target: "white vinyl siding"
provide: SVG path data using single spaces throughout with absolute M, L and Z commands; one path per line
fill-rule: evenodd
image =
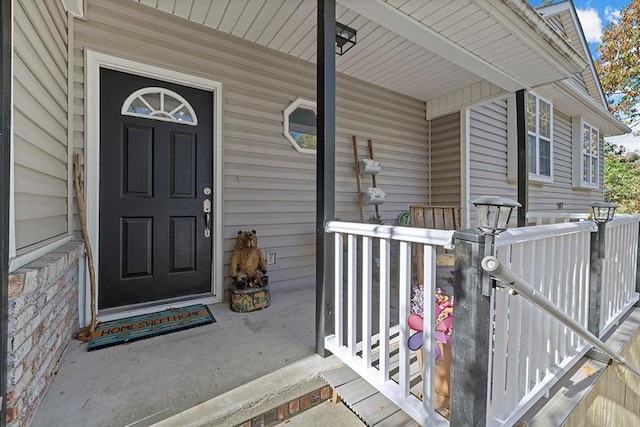
M 431 204 L 437 206 L 450 206 L 461 207 L 461 172 L 460 139 L 460 111 L 446 116 L 432 120 L 430 129 L 431 143 L 430 153 L 431 175 Z
M 469 201 L 484 195 L 497 195 L 517 200 L 517 180 L 507 180 L 506 158 L 507 160 L 507 150 L 514 150 L 515 154 L 510 156 L 517 170 L 517 139 L 515 135 L 508 139 L 511 146 L 507 147 L 507 133 L 508 126 L 506 101 L 497 101 L 490 104 L 474 107 L 470 112 L 469 128 L 471 164 L 470 169 L 470 190 Z M 591 201 L 602 199 L 602 188 L 596 188 L 586 191 L 572 188 L 572 119 L 555 108 L 553 112 L 554 158 L 554 181 L 545 183 L 529 182 L 528 211 L 587 212 Z M 598 178 L 602 183 L 602 161 L 598 163 Z M 472 206 L 470 215 L 475 219 L 475 212 Z M 599 147 L 602 151 L 602 138 Z M 512 132 L 516 132 L 515 126 Z
M 60 1 L 17 0 L 14 4 L 15 23 L 14 42 L 14 189 L 16 253 L 20 255 L 42 246 L 67 234 L 68 179 L 67 166 L 67 18 Z
M 77 20 L 75 24 L 76 69 L 75 77 L 76 148 L 83 148 L 84 80 L 84 49 L 90 49 L 223 82 L 223 149 L 224 153 L 223 184 L 224 236 L 213 236 L 224 239 L 225 265 L 214 268 L 224 268 L 227 287 L 229 264 L 238 230 L 256 229 L 261 250 L 277 251 L 277 264 L 269 267 L 269 278 L 273 287 L 313 283 L 315 274 L 315 224 L 316 156 L 297 152 L 283 134 L 283 109 L 298 97 L 314 101 L 316 93 L 315 65 L 241 39 L 133 2 L 102 0 L 88 2 L 87 21 Z M 359 220 L 351 137 L 356 134 L 360 143 L 360 154 L 365 154 L 366 139 L 373 139 L 375 157 L 383 165 L 377 183 L 388 195 L 380 211 L 385 220 L 392 221 L 412 204 L 425 204 L 428 199 L 428 148 L 425 103 L 339 74 L 337 83 L 336 188 L 336 216 L 344 220 Z M 367 207 L 367 217 L 373 214 L 373 208 Z
M 590 205 L 593 201 L 602 200 L 603 195 L 601 187 L 586 189 L 573 189 L 572 173 L 574 160 L 572 126 L 572 118 L 558 110 L 554 108 L 554 182 L 541 184 L 531 183 L 529 190 L 529 210 L 534 211 L 581 212 L 587 213 Z M 598 161 L 598 181 L 602 183 L 602 160 Z M 602 150 L 602 139 L 599 138 L 599 149 Z
M 469 116 L 469 145 L 470 164 L 469 179 L 470 183 L 469 196 L 469 202 L 481 196 L 500 196 L 517 200 L 517 186 L 513 183 L 507 183 L 507 155 L 508 145 L 507 100 L 499 100 L 494 102 L 471 108 Z M 475 209 L 471 204 L 470 211 L 471 223 L 475 223 L 476 214 Z

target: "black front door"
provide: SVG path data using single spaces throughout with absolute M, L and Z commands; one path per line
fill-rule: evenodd
M 98 306 L 102 309 L 206 293 L 211 291 L 211 255 L 213 235 L 209 232 L 213 225 L 206 223 L 204 208 L 212 200 L 212 140 L 213 96 L 210 92 L 102 68 L 100 76 L 100 181 L 99 208 L 99 281 Z M 181 104 L 170 94 L 177 94 L 192 107 L 197 119 L 197 126 L 174 121 Z M 142 89 L 148 93 L 143 100 L 135 101 L 131 111 L 140 112 L 140 117 L 122 114 L 123 103 L 135 92 Z M 184 107 L 191 123 L 195 121 Z

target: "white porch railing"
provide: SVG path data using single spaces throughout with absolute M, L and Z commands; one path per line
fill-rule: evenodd
M 546 394 L 550 388 L 589 348 L 586 344 L 560 322 L 552 318 L 521 298 L 504 292 L 494 292 L 494 345 L 492 357 L 490 408 L 488 418 L 492 424 L 511 425 L 521 417 L 538 399 Z M 589 291 L 590 234 L 596 230 L 595 223 L 585 222 L 517 228 L 508 230 L 496 239 L 497 255 L 498 259 L 586 328 Z
M 422 425 L 446 425 L 447 421 L 435 413 L 434 392 L 434 301 L 437 246 L 450 247 L 453 231 L 447 231 L 353 223 L 329 222 L 325 231 L 335 234 L 335 334 L 325 338 L 326 347 L 394 403 Z M 491 303 L 494 311 L 491 348 L 487 349 L 489 360 L 489 397 L 487 425 L 512 425 L 559 381 L 589 349 L 589 345 L 562 323 L 520 297 L 500 291 L 493 293 Z M 495 245 L 498 259 L 583 327 L 587 328 L 589 315 L 591 234 L 598 229 L 593 221 L 575 222 L 509 229 L 496 238 Z M 607 227 L 602 271 L 600 337 L 612 327 L 638 299 L 636 288 L 638 241 L 640 216 L 618 216 Z M 411 243 L 424 244 L 424 276 L 420 280 L 424 285 L 424 381 L 418 376 L 416 364 L 406 345 L 409 333 L 406 321 L 409 313 L 412 272 Z
M 504 292 L 494 292 L 495 316 L 491 379 L 491 400 L 488 417 L 492 424 L 512 425 L 560 379 L 591 347 L 560 322 L 521 298 Z M 508 267 L 571 317 L 586 328 L 588 324 L 590 277 L 590 237 L 598 229 L 592 221 L 509 229 L 496 239 L 497 257 Z M 605 257 L 602 267 L 602 278 L 600 316 L 601 336 L 617 322 L 639 298 L 636 290 L 637 249 L 640 216 L 618 216 L 606 226 Z
M 526 215 L 527 220 L 538 225 L 545 225 L 563 223 L 581 221 L 588 219 L 590 214 L 586 213 L 576 213 L 552 211 L 529 211 Z
M 453 231 L 448 231 L 341 222 L 329 222 L 326 226 L 326 232 L 335 234 L 335 333 L 325 338 L 325 347 L 334 354 L 400 408 L 422 425 L 448 425 L 448 421 L 435 412 L 434 391 L 434 375 L 435 367 L 434 346 L 436 246 L 450 247 Z M 411 243 L 424 244 L 424 309 L 423 337 L 424 381 L 419 378 L 417 363 L 411 364 L 412 358 L 406 343 L 409 337 L 408 322 L 412 276 L 411 261 Z M 399 248 L 398 253 L 392 255 L 391 247 L 397 244 Z M 379 246 L 379 250 L 373 251 L 374 245 Z M 358 275 L 358 265 L 362 271 Z M 392 312 L 397 306 L 397 313 Z
M 633 305 L 638 301 L 639 297 L 635 289 L 637 269 L 637 250 L 639 231 L 640 215 L 617 215 L 611 222 L 607 224 L 605 238 L 605 257 L 602 267 L 602 280 L 600 314 L 600 336 L 606 334 Z

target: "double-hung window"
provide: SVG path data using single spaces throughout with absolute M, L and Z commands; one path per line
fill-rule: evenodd
M 572 143 L 573 149 L 572 164 L 573 188 L 590 189 L 597 189 L 600 185 L 601 142 L 598 128 L 586 122 L 582 116 L 574 116 L 572 119 Z
M 549 182 L 553 179 L 553 137 L 552 132 L 553 120 L 552 113 L 553 109 L 551 103 L 533 93 L 527 93 L 527 119 L 528 141 L 528 159 L 530 179 Z

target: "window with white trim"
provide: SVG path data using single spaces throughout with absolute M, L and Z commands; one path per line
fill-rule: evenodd
M 584 121 L 582 124 L 582 142 L 581 146 L 582 156 L 582 166 L 581 168 L 582 184 L 594 186 L 598 186 L 599 164 L 599 130 Z
M 585 121 L 583 116 L 574 116 L 572 119 L 572 144 L 573 148 L 572 163 L 573 187 L 585 189 L 597 189 L 601 186 L 600 177 L 601 155 L 601 142 L 599 129 Z
M 527 95 L 527 119 L 528 141 L 528 162 L 530 175 L 530 179 L 542 181 L 551 182 L 553 177 L 553 108 L 551 103 L 535 94 L 529 92 Z
M 305 153 L 315 154 L 317 150 L 317 127 L 316 104 L 315 102 L 297 98 L 283 110 L 283 121 L 284 129 L 283 134 L 292 145 L 298 152 Z
M 178 123 L 194 126 L 198 124 L 197 117 L 194 110 L 187 100 L 177 93 L 165 88 L 157 87 L 147 87 L 138 90 L 131 94 L 124 102 L 120 114 L 125 115 Z

